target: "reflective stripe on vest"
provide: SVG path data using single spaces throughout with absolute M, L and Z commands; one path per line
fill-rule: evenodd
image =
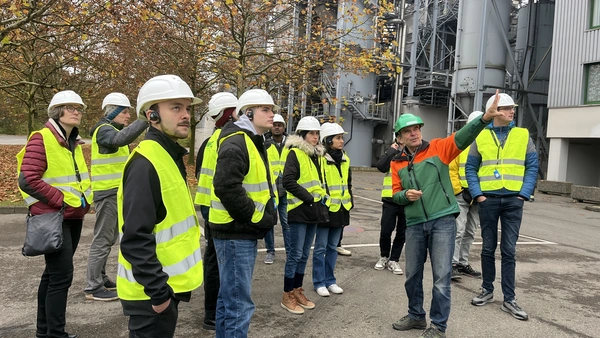
M 296 148 L 289 149 L 295 152 L 299 164 L 300 172 L 300 176 L 297 183 L 308 191 L 313 197 L 313 202 L 319 201 L 326 195 L 326 191 L 320 181 L 319 174 L 315 165 L 305 152 Z M 289 212 L 302 204 L 304 202 L 287 191 L 287 199 L 288 203 L 287 210 Z M 321 165 L 321 177 L 323 177 L 323 165 Z
M 323 157 L 322 165 L 324 166 L 325 178 L 330 198 L 329 212 L 336 212 L 340 210 L 342 205 L 343 205 L 345 209 L 349 211 L 352 206 L 351 197 L 348 185 L 348 181 L 350 164 L 350 159 L 344 151 L 344 156 L 342 160 L 340 170 L 341 168 L 342 175 L 335 164 L 329 162 Z
M 98 132 L 102 127 L 107 126 L 111 127 L 118 131 L 115 127 L 110 124 L 102 124 L 96 128 L 92 136 L 91 157 L 92 191 L 103 191 L 118 188 L 121 180 L 123 170 L 129 154 L 129 150 L 128 146 L 119 147 L 115 153 L 107 154 L 101 154 L 99 150 L 100 147 L 97 142 L 97 136 Z
M 392 198 L 393 196 L 392 186 L 391 167 L 389 172 L 385 174 L 383 181 L 383 187 L 381 197 L 384 198 Z
M 510 130 L 507 138 L 504 147 L 500 147 L 500 142 L 492 130 L 481 132 L 476 140 L 478 150 L 482 157 L 482 161 L 478 173 L 481 189 L 483 191 L 494 191 L 504 188 L 511 191 L 520 191 L 523 184 L 523 180 L 525 171 L 525 162 L 527 147 L 529 140 L 529 133 L 527 129 L 515 127 Z M 496 171 L 501 175 L 498 179 L 495 175 Z
M 465 167 L 468 156 L 470 150 L 470 146 L 463 150 L 459 156 L 459 171 L 458 169 L 460 183 L 463 188 L 467 189 L 468 187 L 468 183 L 466 178 Z
M 271 185 L 275 184 L 272 175 L 268 174 L 269 166 L 264 163 L 263 158 L 251 139 L 245 132 L 237 132 L 226 136 L 219 140 L 217 149 L 230 137 L 236 135 L 243 135 L 245 142 L 250 164 L 248 172 L 242 182 L 242 186 L 245 190 L 248 197 L 254 202 L 255 208 L 251 220 L 252 224 L 262 221 L 268 200 L 276 197 L 272 192 L 268 179 L 272 179 Z M 232 223 L 233 219 L 214 192 L 214 185 L 211 188 L 211 195 L 209 219 L 209 223 L 222 224 Z
M 217 155 L 217 142 L 221 132 L 221 129 L 216 129 L 207 142 L 203 155 L 200 172 L 198 180 L 198 186 L 194 202 L 196 204 L 206 206 L 210 206 L 210 192 L 212 185 L 216 165 Z
M 162 146 L 154 141 L 144 139 L 132 153 L 127 162 L 137 153 L 148 159 L 156 171 L 160 182 L 162 200 L 167 212 L 165 218 L 159 223 L 155 225 L 153 232 L 156 245 L 156 257 L 162 266 L 162 270 L 169 276 L 167 283 L 175 293 L 189 292 L 199 287 L 203 280 L 203 273 L 202 256 L 200 246 L 200 231 L 199 226 L 190 192 L 175 162 Z M 125 259 L 120 251 L 118 258 L 117 287 L 118 297 L 124 300 L 147 300 L 151 298 L 144 292 L 144 287 L 138 283 L 134 276 L 131 264 Z M 123 211 L 124 194 L 122 182 L 117 193 L 118 217 L 120 237 L 123 237 L 123 228 L 128 226 L 124 224 Z
M 81 145 L 77 145 L 73 152 L 61 145 L 48 127 L 35 132 L 30 135 L 28 140 L 36 133 L 40 133 L 42 137 L 46 156 L 47 167 L 41 178 L 46 183 L 60 190 L 64 196 L 64 203 L 72 207 L 81 207 L 81 197 L 84 196 L 88 204 L 93 200 L 90 177 L 88 171 L 87 165 L 84 158 Z M 39 201 L 38 200 L 19 189 L 26 205 L 29 206 Z M 23 158 L 25 154 L 26 146 L 17 154 L 17 170 L 19 173 Z M 77 167 L 81 181 L 78 180 L 75 168 L 75 162 Z

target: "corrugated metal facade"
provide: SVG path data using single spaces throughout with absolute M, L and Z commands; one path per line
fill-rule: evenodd
M 600 29 L 589 30 L 590 12 L 590 0 L 556 0 L 552 56 L 549 85 L 548 108 L 570 107 L 583 105 L 584 75 L 584 65 L 587 63 L 600 62 Z

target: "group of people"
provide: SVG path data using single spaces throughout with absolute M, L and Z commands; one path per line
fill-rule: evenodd
M 216 330 L 216 337 L 246 337 L 255 306 L 251 298 L 252 279 L 259 240 L 265 238 L 266 264 L 274 263 L 274 224 L 281 223 L 286 254 L 281 307 L 292 314 L 301 314 L 316 307 L 304 292 L 304 278 L 308 258 L 313 244 L 312 287 L 320 297 L 344 293 L 334 274 L 344 226 L 349 224 L 353 201 L 350 159 L 344 150 L 343 127 L 334 123 L 321 123 L 311 116 L 301 118 L 293 135 L 285 135 L 286 123 L 270 95 L 262 89 L 249 89 L 238 98 L 227 92 L 216 93 L 208 102 L 208 115 L 215 120 L 215 133 L 200 146 L 196 167 L 198 187 L 194 197 L 189 191 L 183 157 L 188 151 L 176 142 L 188 136 L 192 106 L 202 103 L 185 82 L 175 75 L 161 75 L 148 80 L 138 92 L 135 123 L 129 124 L 132 107 L 126 95 L 111 92 L 103 101 L 104 118 L 91 130 L 92 144 L 91 176 L 83 156 L 78 128 L 86 107 L 79 94 L 68 90 L 55 94 L 48 108 L 49 120 L 42 129 L 31 134 L 25 147 L 18 155 L 19 188 L 32 216 L 61 211 L 63 215 L 63 245 L 58 251 L 44 255 L 45 265 L 38 291 L 36 337 L 78 337 L 65 331 L 67 294 L 73 278 L 73 257 L 79 242 L 84 216 L 94 202 L 97 215 L 88 261 L 86 299 L 104 301 L 120 299 L 124 314 L 129 316 L 129 337 L 173 337 L 176 328 L 179 301 L 190 301 L 191 293 L 204 282 L 205 298 L 203 328 Z M 406 274 L 405 287 L 409 302 L 407 315 L 392 325 L 396 330 L 425 329 L 421 337 L 444 337 L 450 309 L 450 280 L 461 275 L 480 276 L 467 261 L 478 222 L 482 232 L 482 291 L 471 303 L 480 307 L 493 301 L 498 220 L 503 224 L 501 234 L 503 310 L 524 321 L 528 318 L 515 299 L 515 256 L 524 200 L 532 195 L 538 170 L 536 151 L 526 129 L 513 126 L 514 104 L 509 95 L 497 93 L 488 102 L 485 113 L 473 112 L 466 126 L 446 139 L 422 140 L 423 120 L 411 114 L 402 114 L 395 124 L 396 141 L 378 162 L 376 167 L 386 174 L 383 180 L 380 255 L 374 269 L 388 269 L 397 275 Z M 429 328 L 423 306 L 423 269 L 429 252 L 434 282 Z M 106 260 L 118 237 L 120 242 L 116 280 L 107 278 Z M 200 228 L 194 205 L 199 205 L 204 219 L 205 250 L 203 258 L 200 249 Z M 147 130 L 143 140 L 130 154 L 128 145 Z M 406 264 L 403 272 L 399 261 L 404 244 Z
M 306 295 L 303 287 L 305 271 L 311 248 L 314 244 L 313 261 L 313 287 L 318 294 L 325 297 L 333 293 L 340 294 L 344 291 L 337 284 L 334 274 L 342 228 L 349 224 L 349 212 L 352 208 L 350 159 L 343 150 L 345 132 L 339 124 L 327 123 L 321 125 L 315 117 L 305 117 L 300 120 L 293 135 L 285 135 L 285 121 L 281 115 L 273 113 L 278 109 L 269 93 L 260 89 L 252 89 L 243 93 L 238 99 L 233 94 L 224 92 L 213 95 L 208 104 L 208 114 L 214 119 L 216 130 L 200 147 L 197 158 L 196 171 L 199 181 L 194 203 L 200 205 L 205 224 L 206 248 L 204 258 L 204 272 L 205 308 L 203 328 L 216 330 L 216 337 L 246 337 L 255 307 L 251 295 L 252 277 L 257 256 L 258 240 L 264 238 L 267 251 L 264 262 L 271 265 L 275 259 L 274 240 L 274 227 L 278 218 L 282 228 L 286 256 L 281 307 L 293 314 L 302 314 L 307 309 L 314 309 L 315 305 Z M 271 137 L 264 137 L 268 131 Z

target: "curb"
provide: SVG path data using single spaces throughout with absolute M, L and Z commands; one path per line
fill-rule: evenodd
M 599 206 L 593 205 L 595 206 L 585 206 L 585 209 L 591 211 L 596 212 L 600 212 L 600 206 Z

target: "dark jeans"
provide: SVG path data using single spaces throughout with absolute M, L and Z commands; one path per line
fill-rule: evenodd
M 515 278 L 516 256 L 516 245 L 519 235 L 524 201 L 515 196 L 503 197 L 498 197 L 486 196 L 486 200 L 479 204 L 479 213 L 483 243 L 481 255 L 482 273 L 483 282 L 482 287 L 491 292 L 494 292 L 493 282 L 496 276 L 495 259 L 495 252 L 497 247 L 498 237 L 498 219 L 501 223 L 501 237 L 500 241 L 501 261 L 501 284 L 504 297 L 504 301 L 511 301 L 515 299 Z
M 216 316 L 217 302 L 220 284 L 218 262 L 213 239 L 208 225 L 208 221 L 205 221 L 204 235 L 205 235 L 206 246 L 203 260 L 204 272 L 204 290 L 205 294 L 204 301 L 204 315 L 205 319 L 215 320 Z
M 175 332 L 178 316 L 178 308 L 179 300 L 171 297 L 169 306 L 162 312 L 158 314 L 153 310 L 151 301 L 122 301 L 125 315 L 129 315 L 129 322 L 128 326 L 130 338 L 166 338 L 173 337 Z
M 404 207 L 392 202 L 383 201 L 382 209 L 380 237 L 379 241 L 380 251 L 380 256 L 389 258 L 392 261 L 399 261 L 405 241 L 406 220 L 404 212 Z M 395 238 L 392 245 L 391 237 L 394 230 L 396 230 Z M 390 246 L 391 248 L 391 257 L 390 254 Z
M 58 338 L 68 337 L 65 331 L 66 319 L 66 311 L 68 291 L 73 279 L 73 257 L 79 242 L 82 226 L 83 219 L 71 220 L 63 220 L 63 244 L 61 249 L 54 253 L 44 255 L 46 265 L 42 275 L 38 290 L 37 326 L 36 333 L 37 337 Z

